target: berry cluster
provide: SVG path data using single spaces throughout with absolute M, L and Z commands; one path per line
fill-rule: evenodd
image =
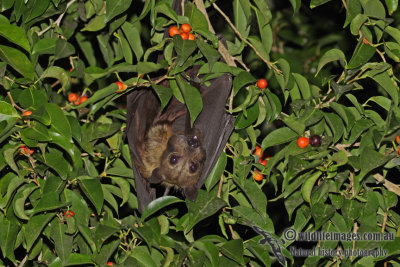
M 181 25 L 180 30 L 177 26 L 173 26 L 169 28 L 169 35 L 172 37 L 178 34 L 180 35 L 183 40 L 195 40 L 195 36 L 191 33 L 190 34 L 191 28 L 192 27 L 188 24 L 186 23 Z
M 77 106 L 83 103 L 87 100 L 88 100 L 88 97 L 86 96 L 79 96 L 78 94 L 74 93 L 70 93 L 68 96 L 68 101 L 71 103 L 75 103 L 73 104 Z

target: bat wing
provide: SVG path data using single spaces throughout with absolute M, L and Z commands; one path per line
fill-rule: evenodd
M 225 74 L 211 81 L 211 85 L 209 87 L 202 85 L 200 89 L 202 93 L 203 107 L 202 111 L 199 115 L 194 124 L 195 128 L 199 129 L 203 136 L 203 146 L 206 151 L 206 159 L 201 176 L 196 188 L 200 188 L 204 183 L 219 157 L 233 129 L 234 117 L 226 112 L 226 103 L 232 87 L 232 78 L 230 74 Z
M 150 203 L 156 196 L 156 190 L 149 185 L 151 184 L 140 175 L 139 167 L 142 163 L 141 155 L 144 149 L 144 143 L 147 131 L 151 126 L 160 110 L 160 104 L 151 89 L 141 89 L 139 90 L 135 90 L 127 96 L 127 121 L 126 134 L 130 148 L 130 152 L 133 164 L 133 168 L 135 180 L 136 190 L 138 201 L 139 211 L 142 212 L 149 202 Z

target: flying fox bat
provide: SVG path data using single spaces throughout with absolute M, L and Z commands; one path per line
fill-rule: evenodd
M 232 80 L 230 74 L 225 74 L 211 81 L 211 85 L 197 84 L 201 94 L 203 103 L 203 108 L 192 128 L 188 119 L 189 113 L 186 106 L 173 97 L 164 110 L 161 109 L 161 103 L 151 88 L 146 88 L 134 90 L 128 95 L 127 104 L 127 126 L 126 131 L 132 159 L 139 207 L 140 213 L 153 200 L 157 197 L 155 187 L 159 184 L 169 187 L 181 188 L 185 196 L 191 200 L 195 200 L 198 190 L 204 183 L 222 151 L 233 129 L 233 116 L 226 113 L 225 105 L 232 86 Z M 198 77 L 193 75 L 192 84 L 200 81 Z
M 193 201 L 196 199 L 198 190 L 204 183 L 220 155 L 233 129 L 234 117 L 226 113 L 225 106 L 232 87 L 232 79 L 229 73 L 209 81 L 210 85 L 206 86 L 197 75 L 198 67 L 193 67 L 186 71 L 186 76 L 191 84 L 199 90 L 202 97 L 203 109 L 191 127 L 190 116 L 186 105 L 179 102 L 174 96 L 162 111 L 160 102 L 152 88 L 138 88 L 129 94 L 127 100 L 127 124 L 126 133 L 132 158 L 139 212 L 143 211 L 147 204 L 156 198 L 156 188 L 160 185 L 165 186 L 166 190 L 164 194 L 168 193 L 170 187 L 179 188 L 186 197 Z M 181 1 L 174 0 L 173 9 L 180 14 Z M 162 85 L 168 87 L 170 82 L 166 81 Z

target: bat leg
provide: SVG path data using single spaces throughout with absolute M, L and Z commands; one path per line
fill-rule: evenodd
M 163 196 L 167 196 L 170 190 L 171 186 L 166 186 Z

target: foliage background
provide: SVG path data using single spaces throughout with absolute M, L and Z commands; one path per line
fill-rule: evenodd
M 270 244 L 258 244 L 262 237 L 251 228 L 256 226 L 281 241 L 280 247 L 289 265 L 344 265 L 371 266 L 375 264 L 399 265 L 399 240 L 367 241 L 297 242 L 283 238 L 284 228 L 291 227 L 297 231 L 353 233 L 383 232 L 397 236 L 400 222 L 397 203 L 400 194 L 398 144 L 395 140 L 399 126 L 399 98 L 400 24 L 397 0 L 289 1 L 240 0 L 228 1 L 188 1 L 184 16 L 178 16 L 171 7 L 172 0 L 85 0 L 2 0 L 0 7 L 0 265 L 39 266 L 104 265 L 110 262 L 123 266 L 174 266 L 279 265 Z M 139 87 L 152 87 L 165 105 L 172 95 L 185 99 L 194 120 L 200 99 L 183 83 L 175 82 L 182 72 L 193 65 L 202 65 L 200 72 L 204 82 L 227 72 L 233 75 L 233 90 L 226 109 L 236 116 L 235 129 L 225 149 L 194 203 L 172 195 L 159 199 L 140 215 L 138 211 L 128 146 L 123 138 L 126 118 L 124 94 Z M 306 248 L 386 250 L 388 255 L 377 257 L 312 256 L 305 258 L 292 257 L 290 247 Z M 164 38 L 164 30 L 172 25 L 190 23 L 197 41 L 183 41 L 178 37 Z M 315 134 L 322 136 L 322 146 L 299 149 L 295 140 L 302 135 L 309 136 Z M 89 96 L 89 100 L 78 106 L 67 101 L 70 91 Z M 269 162 L 264 167 L 253 153 L 257 144 L 261 146 Z M 264 92 L 254 85 L 263 76 L 270 84 Z M 116 93 L 118 79 L 129 85 L 125 93 Z M 254 182 L 252 175 L 257 169 L 265 175 L 262 183 Z M 157 86 L 160 77 L 170 80 L 171 88 Z M 21 151 L 21 144 L 35 151 L 31 156 Z M 227 42 L 227 51 L 218 42 L 222 35 Z M 20 115 L 27 110 L 33 111 L 29 117 Z M 166 60 L 156 63 L 161 53 Z M 66 216 L 65 211 L 73 211 L 74 216 Z

